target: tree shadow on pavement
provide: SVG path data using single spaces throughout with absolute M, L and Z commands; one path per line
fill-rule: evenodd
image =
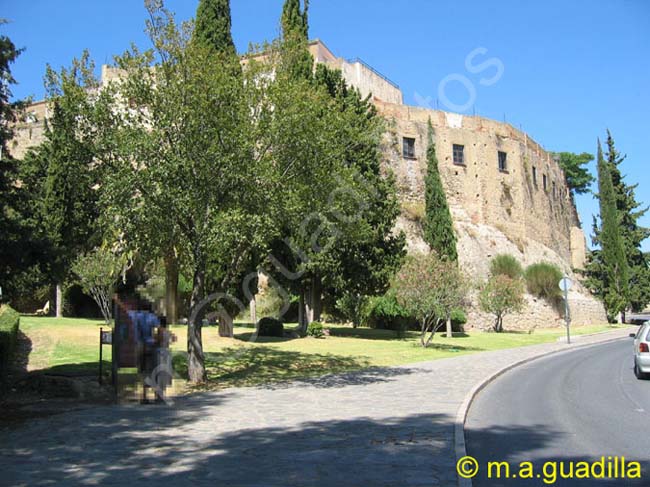
M 32 424 L 27 429 L 0 432 L 0 466 L 7 484 L 50 482 L 60 485 L 85 485 L 94 483 L 124 485 L 208 485 L 289 487 L 338 486 L 456 486 L 456 463 L 453 446 L 454 417 L 443 414 L 416 414 L 403 417 L 363 418 L 297 422 L 291 426 L 280 425 L 251 427 L 250 414 L 265 415 L 265 411 L 255 411 L 255 403 L 238 417 L 231 411 L 227 419 L 220 420 L 219 409 L 228 407 L 228 394 L 205 393 L 179 399 L 174 406 L 124 406 L 71 413 Z M 480 431 L 487 443 L 525 438 L 531 452 L 552 444 L 558 433 L 540 428 L 514 427 Z M 511 479 L 476 485 L 527 485 Z

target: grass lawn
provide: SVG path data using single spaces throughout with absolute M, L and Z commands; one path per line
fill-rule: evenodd
M 235 326 L 235 339 L 218 337 L 216 326 L 203 328 L 203 338 L 210 389 L 251 385 L 360 369 L 365 367 L 398 365 L 443 358 L 468 353 L 552 342 L 565 333 L 564 329 L 538 329 L 533 334 L 513 332 L 496 333 L 470 332 L 448 339 L 443 335 L 436 335 L 428 349 L 420 348 L 418 334 L 412 332 L 402 339 L 396 338 L 392 331 L 336 326 L 331 326 L 332 336 L 321 339 L 308 338 L 300 339 L 260 338 L 251 342 L 253 327 L 240 323 Z M 98 320 L 22 316 L 20 329 L 31 342 L 28 370 L 51 369 L 68 373 L 97 373 L 99 328 L 105 325 Z M 175 345 L 175 369 L 183 376 L 186 371 L 185 359 L 186 331 L 185 326 L 173 326 L 172 331 L 179 338 Z M 574 327 L 571 332 L 575 335 L 610 330 L 610 325 Z M 110 346 L 104 346 L 104 358 L 110 359 Z

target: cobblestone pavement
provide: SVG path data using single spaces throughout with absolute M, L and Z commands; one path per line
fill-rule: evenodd
M 181 398 L 171 407 L 160 405 L 103 406 L 34 420 L 22 427 L 0 430 L 0 485 L 185 485 L 285 487 L 292 486 L 456 486 L 454 447 L 454 419 L 459 406 L 472 387 L 504 366 L 546 352 L 568 348 L 566 344 L 550 343 L 530 347 L 475 354 L 399 367 L 375 369 L 265 387 L 230 389 L 213 393 L 201 393 Z M 579 338 L 571 347 L 627 336 L 629 329 L 620 329 L 609 333 Z

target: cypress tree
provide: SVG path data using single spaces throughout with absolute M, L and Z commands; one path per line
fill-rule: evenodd
M 610 166 L 603 156 L 600 140 L 598 140 L 597 164 L 598 174 L 598 196 L 600 208 L 600 219 L 601 223 L 599 235 L 600 248 L 599 257 L 599 262 L 601 286 L 600 293 L 610 319 L 614 319 L 617 314 L 623 312 L 627 303 L 628 270 L 623 240 L 620 231 L 620 225 L 621 221 L 617 207 L 617 199 L 612 178 Z
M 231 13 L 229 0 L 200 0 L 196 14 L 196 22 L 194 34 L 195 40 L 203 45 L 212 47 L 217 51 L 233 57 L 237 56 L 236 49 L 232 38 L 231 29 Z
M 636 201 L 635 192 L 637 185 L 627 185 L 621 172 L 619 166 L 626 159 L 616 149 L 614 139 L 608 129 L 607 134 L 607 162 L 611 176 L 620 222 L 619 230 L 621 235 L 629 271 L 628 278 L 628 306 L 634 311 L 642 311 L 650 301 L 650 272 L 648 256 L 641 249 L 642 242 L 650 236 L 650 229 L 639 226 L 638 219 L 645 215 L 648 208 L 640 209 L 640 203 Z
M 433 128 L 429 119 L 428 128 L 427 171 L 425 179 L 425 207 L 424 238 L 432 250 L 437 252 L 441 257 L 456 261 L 457 259 L 456 238 L 453 227 L 453 222 L 440 176 L 433 137 Z
M 285 71 L 291 78 L 298 79 L 311 79 L 313 75 L 313 59 L 309 51 L 308 24 L 308 11 L 309 1 L 305 0 L 304 9 L 301 9 L 301 0 L 285 0 L 281 20 L 282 37 L 285 49 Z

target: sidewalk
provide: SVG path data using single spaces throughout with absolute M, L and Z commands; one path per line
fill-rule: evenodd
M 197 394 L 177 400 L 174 406 L 110 406 L 72 412 L 38 420 L 18 429 L 0 431 L 0 468 L 8 485 L 52 482 L 57 485 L 164 485 L 293 486 L 457 486 L 454 434 L 458 411 L 476 386 L 505 367 L 536 356 L 628 336 L 631 327 L 602 334 L 582 337 L 571 344 L 553 343 L 506 350 L 479 353 L 407 366 L 370 370 L 264 387 L 230 389 L 214 393 Z

